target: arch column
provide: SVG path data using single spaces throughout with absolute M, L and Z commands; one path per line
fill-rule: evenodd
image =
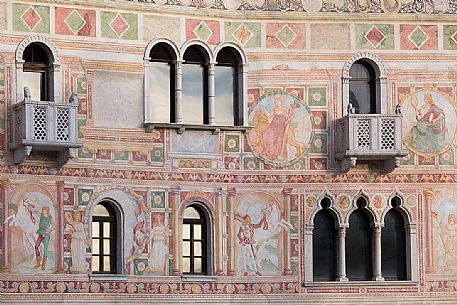
M 306 253 L 305 258 L 305 281 L 308 282 L 312 282 L 313 280 L 313 236 L 314 224 L 306 224 L 305 227 L 305 233 L 304 231 L 305 237 L 304 252 Z
M 221 188 L 217 188 L 215 191 L 215 204 L 216 208 L 215 223 L 215 243 L 216 265 L 216 275 L 220 276 L 224 274 L 223 267 L 223 246 L 222 248 L 223 240 L 223 230 L 222 226 L 223 208 L 222 209 L 223 201 L 223 193 Z
M 235 201 L 236 189 L 234 188 L 227 189 L 228 199 L 228 210 L 227 229 L 228 237 L 227 235 L 228 241 L 228 252 L 227 275 L 231 276 L 235 274 L 235 235 L 236 237 L 234 225 L 235 215 Z
M 183 122 L 182 111 L 183 106 L 182 93 L 182 79 L 183 73 L 182 68 L 183 61 L 178 59 L 175 63 L 176 74 L 175 85 L 175 123 L 181 123 Z
M 346 275 L 346 259 L 345 242 L 347 226 L 340 226 L 338 232 L 338 274 L 337 281 L 348 281 L 348 279 Z
M 406 224 L 405 227 L 406 238 L 407 264 L 407 272 L 408 280 L 414 281 L 418 281 L 418 265 L 417 230 L 417 224 Z
M 433 189 L 427 189 L 423 190 L 425 214 L 426 215 L 425 219 L 426 231 L 426 248 L 430 250 L 424 251 L 426 256 L 425 263 L 427 271 L 433 271 L 435 268 L 435 264 L 433 258 L 433 229 L 432 206 L 432 200 L 434 193 Z
M 283 251 L 284 259 L 284 263 L 283 274 L 285 275 L 289 275 L 291 274 L 290 263 L 290 231 L 286 230 L 284 232 Z M 284 218 L 286 221 L 290 221 L 290 205 L 292 188 L 285 188 L 282 192 L 284 196 Z
M 240 116 L 239 121 L 238 123 L 242 126 L 248 126 L 248 95 L 247 91 L 248 85 L 248 77 L 247 64 L 241 64 L 238 79 L 240 88 L 239 86 L 238 94 L 239 94 L 238 98 L 239 105 L 242 109 L 239 110 Z
M 382 226 L 378 224 L 374 228 L 374 261 L 373 280 L 378 281 L 383 281 L 384 279 L 382 275 L 381 256 L 381 238 Z
M 61 72 L 61 67 L 59 63 L 54 63 L 53 62 L 51 70 L 52 68 L 53 80 L 51 86 L 51 92 L 50 92 L 52 95 L 50 99 L 51 101 L 56 102 L 56 103 L 61 102 L 61 75 L 60 70 Z
M 24 100 L 23 81 L 23 66 L 25 61 L 21 59 L 22 60 L 16 60 L 16 71 L 15 69 L 16 77 L 16 99 L 15 103 L 18 103 Z
M 148 123 L 152 122 L 152 119 L 150 114 L 149 93 L 149 58 L 144 58 L 143 60 L 143 64 L 144 74 L 143 79 L 144 93 L 143 100 L 144 106 L 143 104 L 144 116 L 144 123 Z
M 215 125 L 215 63 L 209 63 L 208 66 L 208 124 L 211 125 Z
M 173 187 L 170 189 L 171 199 L 170 197 L 171 202 L 170 203 L 172 208 L 173 216 L 172 220 L 173 234 L 173 266 L 172 275 L 181 275 L 181 254 L 180 247 L 181 243 L 180 242 L 182 234 L 180 228 L 180 217 L 179 213 L 180 197 L 180 187 Z

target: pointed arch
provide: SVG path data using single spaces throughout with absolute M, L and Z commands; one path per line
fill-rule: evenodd
M 372 205 L 369 194 L 362 189 L 353 197 L 353 198 L 351 207 L 345 216 L 345 223 L 348 224 L 350 216 L 353 212 L 359 208 L 357 204 L 360 198 L 364 199 L 366 203 L 361 209 L 365 211 L 369 217 L 371 221 L 373 226 L 378 222 L 378 218 L 376 214 L 375 210 Z

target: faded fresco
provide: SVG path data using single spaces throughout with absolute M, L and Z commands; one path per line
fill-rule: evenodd
M 11 257 L 12 272 L 27 273 L 52 272 L 55 270 L 55 236 L 56 222 L 55 209 L 51 200 L 48 196 L 38 192 L 30 192 L 19 198 L 17 202 L 13 202 L 9 204 L 9 216 L 5 219 L 5 223 L 9 225 L 11 232 L 11 253 L 15 253 Z
M 263 193 L 254 193 L 240 202 L 235 217 L 236 222 L 235 226 L 237 239 L 236 246 L 237 251 L 236 256 L 236 270 L 237 274 L 247 276 L 256 275 L 256 276 L 281 274 L 282 260 L 281 262 L 283 232 L 293 229 L 293 225 L 281 218 L 281 212 L 278 207 L 277 200 L 270 195 Z
M 291 164 L 296 160 L 305 156 L 312 136 L 312 123 L 309 111 L 302 100 L 295 95 L 282 93 L 263 95 L 250 109 L 249 122 L 253 127 L 248 136 L 249 142 L 255 155 L 273 164 Z
M 441 274 L 452 274 L 457 275 L 457 197 L 452 197 L 442 201 L 438 206 L 437 211 L 437 230 L 438 228 L 437 253 L 439 270 Z
M 428 89 L 421 89 L 406 95 L 400 96 L 400 100 L 403 114 L 403 143 L 409 150 L 418 155 L 427 158 L 433 157 L 443 153 L 449 149 L 454 142 L 456 131 L 457 118 L 455 105 L 450 96 L 439 91 Z
M 83 221 L 83 213 L 79 211 L 75 211 L 73 214 L 69 212 L 65 212 L 65 217 L 67 229 L 70 233 L 71 264 L 70 271 L 73 273 L 85 273 L 89 270 L 89 266 L 86 261 L 86 257 L 87 249 L 91 247 L 91 242 L 88 236 L 86 224 Z

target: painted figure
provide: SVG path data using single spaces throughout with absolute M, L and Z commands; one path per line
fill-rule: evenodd
M 445 268 L 446 270 L 453 266 L 457 266 L 457 216 L 454 214 L 449 214 L 447 218 L 447 223 L 440 223 L 441 237 L 442 241 L 444 250 L 445 262 Z
M 149 258 L 147 271 L 152 272 L 159 272 L 163 274 L 165 273 L 165 269 L 167 258 L 168 250 L 168 246 L 169 230 L 164 224 L 163 218 L 164 216 L 160 214 L 155 214 L 153 217 L 153 226 L 150 232 L 149 240 L 153 241 L 152 242 L 152 248 L 149 254 Z
M 415 110 L 417 123 L 411 129 L 408 133 L 406 140 L 411 146 L 415 146 L 420 152 L 427 153 L 431 153 L 441 150 L 445 145 L 445 115 L 443 110 L 434 103 L 432 95 L 429 92 L 424 95 L 424 104 L 419 110 L 417 96 L 413 99 L 411 104 Z
M 87 272 L 86 263 L 86 249 L 90 244 L 86 234 L 84 224 L 82 221 L 82 217 L 81 212 L 75 212 L 74 219 L 70 213 L 66 213 L 65 216 L 66 219 L 71 231 L 71 247 L 72 265 L 70 269 L 73 273 L 83 272 Z
M 34 269 L 41 267 L 42 271 L 46 269 L 46 265 L 49 241 L 51 236 L 50 235 L 54 228 L 54 222 L 52 217 L 50 213 L 50 210 L 48 206 L 44 206 L 41 211 L 37 233 L 38 235 L 35 246 L 36 262 Z M 42 242 L 43 243 L 42 252 L 40 249 Z

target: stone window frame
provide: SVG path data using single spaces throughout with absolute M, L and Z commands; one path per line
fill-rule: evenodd
M 16 98 L 15 103 L 18 103 L 24 100 L 23 75 L 24 60 L 23 57 L 26 47 L 33 43 L 38 43 L 43 44 L 51 63 L 50 76 L 49 100 L 53 102 L 61 102 L 61 67 L 59 54 L 57 49 L 48 38 L 40 35 L 34 35 L 25 38 L 20 42 L 16 50 L 15 57 Z
M 342 116 L 348 115 L 349 93 L 351 76 L 350 75 L 350 70 L 353 64 L 357 61 L 362 60 L 367 62 L 372 65 L 375 71 L 376 75 L 376 114 L 387 114 L 388 106 L 387 78 L 386 73 L 385 66 L 383 62 L 379 56 L 374 53 L 366 51 L 358 52 L 352 55 L 350 59 L 345 62 L 342 73 Z
M 242 47 L 232 42 L 224 42 L 212 47 L 202 41 L 196 39 L 188 40 L 178 47 L 176 43 L 169 39 L 163 38 L 157 38 L 150 41 L 145 49 L 143 61 L 144 73 L 144 92 L 143 96 L 144 106 L 144 126 L 149 130 L 156 127 L 175 128 L 179 129 L 178 132 L 182 132 L 186 129 L 206 129 L 215 131 L 224 130 L 240 130 L 244 131 L 248 129 L 248 126 L 247 71 L 248 64 L 246 55 Z M 184 62 L 184 54 L 187 48 L 192 46 L 198 46 L 204 52 L 207 59 L 208 75 L 208 114 L 206 120 L 209 123 L 196 125 L 188 124 L 184 124 L 182 116 L 182 66 Z M 169 50 L 173 51 L 175 70 L 174 77 L 175 75 L 175 114 L 174 123 L 160 123 L 154 122 L 150 116 L 150 110 L 153 105 L 150 99 L 148 89 L 150 76 L 149 75 L 150 53 L 153 47 L 160 43 L 168 44 Z M 236 103 L 238 121 L 232 125 L 228 126 L 220 126 L 216 124 L 215 111 L 216 104 L 215 87 L 215 73 L 216 59 L 219 51 L 227 47 L 233 48 L 238 53 L 240 61 L 237 71 L 237 81 L 238 85 Z
M 353 285 L 416 285 L 418 282 L 418 269 L 417 224 L 414 220 L 410 211 L 404 204 L 405 200 L 403 194 L 397 190 L 393 191 L 389 196 L 387 200 L 388 204 L 382 212 L 380 217 L 377 216 L 372 202 L 369 195 L 362 189 L 353 197 L 350 209 L 343 213 L 336 204 L 336 198 L 330 191 L 326 190 L 317 198 L 315 206 L 311 212 L 309 220 L 304 225 L 304 246 L 306 250 L 304 260 L 305 270 L 303 286 Z M 367 204 L 362 208 L 371 215 L 369 216 L 374 219 L 372 236 L 373 242 L 373 279 L 369 281 L 351 281 L 346 277 L 345 243 L 346 231 L 349 225 L 349 218 L 352 213 L 358 209 L 357 200 L 362 197 L 365 199 Z M 394 208 L 391 204 L 394 197 L 399 198 L 399 203 L 396 208 L 402 215 L 405 223 L 406 243 L 406 259 L 407 277 L 406 281 L 385 281 L 381 273 L 381 234 L 384 223 L 385 216 L 390 209 Z M 317 213 L 323 209 L 321 203 L 324 198 L 328 198 L 331 204 L 326 208 L 334 216 L 337 229 L 337 278 L 333 281 L 328 282 L 314 281 L 313 276 L 313 240 L 314 218 Z

